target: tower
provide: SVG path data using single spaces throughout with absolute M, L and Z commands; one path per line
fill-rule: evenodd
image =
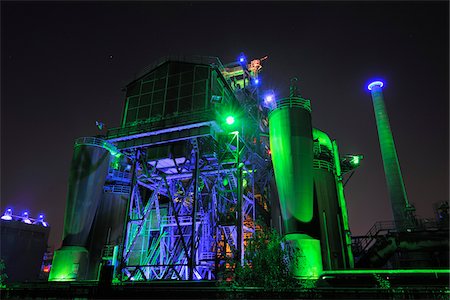
M 382 93 L 383 82 L 379 81 L 374 81 L 368 85 L 368 88 L 371 93 L 374 109 L 382 157 L 386 180 L 388 188 L 394 219 L 397 230 L 405 229 L 405 226 L 411 226 L 412 221 L 411 214 L 414 209 L 412 207 L 408 201 L 395 146 L 392 132 L 390 126 L 389 120 L 384 101 L 383 92 Z

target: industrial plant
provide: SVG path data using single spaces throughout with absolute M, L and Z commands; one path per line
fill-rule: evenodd
M 345 192 L 345 183 L 364 162 L 364 153 L 340 153 L 337 141 L 327 134 L 326 129 L 313 128 L 311 119 L 315 102 L 301 95 L 301 83 L 295 78 L 287 79 L 289 94 L 281 95 L 265 88 L 260 75 L 267 58 L 248 59 L 242 54 L 233 63 L 223 64 L 215 57 L 164 57 L 148 67 L 127 84 L 120 127 L 104 130 L 102 122 L 96 122 L 102 134 L 77 139 L 74 144 L 68 187 L 62 247 L 55 251 L 48 280 L 52 282 L 76 282 L 93 281 L 119 285 L 159 282 L 201 281 L 217 282 L 231 263 L 244 264 L 249 241 L 262 228 L 260 222 L 282 234 L 285 246 L 295 249 L 297 262 L 290 272 L 300 280 L 314 280 L 327 287 L 363 286 L 363 282 L 376 282 L 373 276 L 390 277 L 393 284 L 418 286 L 426 282 L 444 288 L 449 276 L 448 202 L 436 204 L 437 219 L 424 221 L 415 217 L 413 206 L 409 203 L 383 97 L 383 81 L 376 80 L 368 86 L 373 103 L 385 173 L 394 220 L 387 222 L 377 222 L 365 236 L 352 236 L 349 226 Z

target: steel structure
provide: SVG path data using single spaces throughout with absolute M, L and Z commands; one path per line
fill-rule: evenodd
M 127 158 L 125 166 L 132 165 L 131 169 L 110 169 L 105 192 L 128 194 L 129 203 L 124 233 L 124 242 L 117 258 L 119 263 L 115 273 L 117 278 L 124 281 L 171 279 L 187 280 L 216 279 L 230 261 L 243 262 L 246 241 L 254 232 L 258 206 L 260 214 L 268 211 L 267 201 L 271 168 L 261 151 L 261 144 L 256 145 L 249 137 L 256 139 L 255 132 L 260 132 L 260 128 L 255 128 L 263 115 L 251 110 L 245 110 L 246 105 L 253 103 L 252 107 L 256 107 L 255 87 L 249 86 L 245 87 L 237 86 L 233 90 L 242 109 L 248 113 L 238 116 L 252 126 L 244 126 L 243 120 L 233 127 L 213 119 L 201 122 L 192 121 L 187 124 L 176 124 L 155 130 L 151 127 L 145 128 L 141 125 L 110 132 L 107 139 L 109 143 L 114 143 Z M 237 68 L 240 72 L 228 76 L 225 68 L 219 63 L 217 68 L 222 71 L 215 76 L 225 75 L 224 85 L 232 82 L 232 77 L 245 73 L 245 67 Z M 111 251 L 106 251 L 105 260 L 112 259 Z
M 286 241 L 302 250 L 302 267 L 293 272 L 301 278 L 317 278 L 322 270 L 348 269 L 353 267 L 347 213 L 343 190 L 342 175 L 358 167 L 361 156 L 339 156 L 337 145 L 323 132 L 312 127 L 310 101 L 301 97 L 293 79 L 289 97 L 276 99 L 273 92 L 260 90 L 262 63 L 267 57 L 249 61 L 242 55 L 238 60 L 224 66 L 216 57 L 165 57 L 143 71 L 127 85 L 121 127 L 109 129 L 104 136 L 80 138 L 75 143 L 69 179 L 64 231 L 62 247 L 56 251 L 49 281 L 86 280 L 106 280 L 113 275 L 118 282 L 160 280 L 216 280 L 235 266 L 244 263 L 247 242 L 258 228 L 256 221 L 259 217 L 283 234 Z M 102 122 L 96 122 L 97 127 L 102 130 Z

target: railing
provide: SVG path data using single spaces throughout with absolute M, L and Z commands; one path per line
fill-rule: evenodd
M 120 154 L 120 152 L 117 148 L 117 147 L 105 140 L 93 137 L 82 137 L 75 140 L 75 147 L 83 145 L 95 146 L 103 148 L 109 151 L 111 155 L 115 156 L 119 154 Z
M 164 226 L 177 226 L 176 216 L 162 216 L 161 219 L 161 225 Z M 192 224 L 192 216 L 178 216 L 178 223 L 181 225 L 187 225 Z M 203 214 L 199 212 L 198 211 L 196 219 L 196 223 L 202 223 L 203 221 Z
M 104 188 L 104 192 L 109 193 L 127 194 L 131 193 L 130 192 L 130 186 L 124 185 L 105 185 Z
M 331 163 L 327 161 L 316 159 L 314 159 L 313 162 L 313 168 L 316 169 L 322 169 L 326 170 L 330 172 L 334 172 L 334 165 Z
M 110 169 L 108 173 L 107 178 L 109 178 L 115 181 L 131 182 L 132 174 L 129 172 L 125 172 L 116 170 L 112 170 Z
M 396 231 L 395 221 L 379 221 L 373 225 L 365 236 L 359 237 L 354 238 L 354 242 L 352 246 L 355 256 L 358 256 L 368 249 L 370 245 L 374 243 L 382 231 L 387 232 Z
M 164 118 L 159 119 L 152 122 L 146 122 L 138 124 L 133 125 L 129 125 L 125 127 L 118 127 L 109 129 L 107 135 L 108 139 L 112 139 L 120 137 L 149 132 L 157 131 L 163 129 L 171 128 L 175 128 L 181 126 L 186 126 L 190 124 L 194 124 L 206 122 L 215 120 L 215 116 L 213 110 L 207 110 L 205 111 L 201 111 L 191 112 L 187 114 Z
M 420 219 L 416 219 L 413 224 L 410 222 L 406 222 L 403 224 L 397 224 L 393 221 L 381 221 L 377 222 L 373 225 L 365 236 L 358 237 L 354 237 L 353 247 L 355 252 L 354 254 L 357 256 L 367 250 L 381 235 L 382 232 L 383 235 L 388 234 L 392 232 L 409 232 L 421 230 L 437 230 L 443 227 L 444 225 L 436 220 Z
M 309 112 L 313 111 L 311 109 L 311 105 L 310 100 L 298 97 L 291 97 L 287 98 L 284 98 L 276 101 L 276 107 L 273 111 L 278 110 L 276 109 L 286 108 L 299 107 L 308 110 Z

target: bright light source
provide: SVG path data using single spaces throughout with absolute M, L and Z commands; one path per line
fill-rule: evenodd
M 370 83 L 367 88 L 368 88 L 369 91 L 371 91 L 373 87 L 378 86 L 381 88 L 382 86 L 383 88 L 384 83 L 381 81 L 375 81 L 371 83 Z
M 354 165 L 358 165 L 360 161 L 360 160 L 359 156 L 353 156 L 352 162 Z
M 265 97 L 265 102 L 269 103 L 273 101 L 274 99 L 274 95 L 270 94 Z
M 234 117 L 233 116 L 229 116 L 226 118 L 226 122 L 228 125 L 232 125 L 235 121 Z
M 255 85 L 258 85 L 259 83 L 259 79 L 255 79 L 254 82 Z
M 0 218 L 3 220 L 12 220 L 12 209 L 8 208 L 5 212 L 3 216 Z
M 245 57 L 241 56 L 239 59 L 239 62 L 243 63 L 245 61 Z
M 31 220 L 28 217 L 28 213 L 26 210 L 25 213 L 24 211 L 22 215 L 22 219 L 21 221 L 27 224 L 32 224 Z
M 42 214 L 40 214 L 38 218 L 33 224 L 39 224 L 43 226 L 44 227 L 48 227 L 48 225 L 44 220 L 44 215 Z

